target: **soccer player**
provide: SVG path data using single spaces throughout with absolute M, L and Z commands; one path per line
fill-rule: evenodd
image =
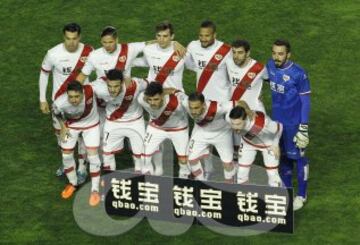
M 184 66 L 184 59 L 177 54 L 177 52 L 172 44 L 172 41 L 175 37 L 173 25 L 169 22 L 165 21 L 165 22 L 160 23 L 155 27 L 156 35 L 156 39 L 157 43 L 150 44 L 145 47 L 143 52 L 144 54 L 142 58 L 137 58 L 134 62 L 134 66 L 144 66 L 149 68 L 147 79 L 149 81 L 157 81 L 161 83 L 164 88 L 175 88 L 179 90 L 184 91 L 182 82 Z
M 60 133 L 64 171 L 69 181 L 69 183 L 61 193 L 62 198 L 67 199 L 71 197 L 77 188 L 77 176 L 75 172 L 75 163 L 73 155 L 75 145 L 80 134 L 82 134 L 86 148 L 88 157 L 90 164 L 91 186 L 91 194 L 89 200 L 89 204 L 92 206 L 96 206 L 100 201 L 99 189 L 100 175 L 100 168 L 101 164 L 98 154 L 98 149 L 100 141 L 99 122 L 99 117 L 96 104 L 96 99 L 92 87 L 89 85 L 81 85 L 81 83 L 77 81 L 71 81 L 67 86 L 66 93 L 63 94 L 56 99 L 53 104 L 53 114 L 58 120 L 61 128 Z
M 280 161 L 280 174 L 286 187 L 292 186 L 292 175 L 293 163 L 295 160 L 297 167 L 298 190 L 297 195 L 294 200 L 294 211 L 302 208 L 307 199 L 307 182 L 309 169 L 308 166 L 308 160 L 305 156 L 305 149 L 309 143 L 308 128 L 310 109 L 310 83 L 304 69 L 290 60 L 291 52 L 291 47 L 289 42 L 285 40 L 276 40 L 272 46 L 272 57 L 267 64 L 267 68 L 269 75 L 272 98 L 272 118 L 282 123 L 284 128 L 280 143 L 282 154 Z
M 183 100 L 183 104 L 191 118 L 195 121 L 194 126 L 189 143 L 188 150 L 188 156 L 192 174 L 196 180 L 205 180 L 204 172 L 200 160 L 201 159 L 209 155 L 209 146 L 211 145 L 216 148 L 223 163 L 225 182 L 228 183 L 234 183 L 234 177 L 236 169 L 233 163 L 233 150 L 232 131 L 229 125 L 225 120 L 225 115 L 233 106 L 233 102 L 228 101 L 223 103 L 220 103 L 216 101 L 205 100 L 204 95 L 198 92 L 190 94 L 188 98 Z
M 157 43 L 150 44 L 145 47 L 143 53 L 143 57 L 135 59 L 134 66 L 149 67 L 147 79 L 149 81 L 155 81 L 160 82 L 163 86 L 163 88 L 175 88 L 184 92 L 182 80 L 184 68 L 184 59 L 179 55 L 172 43 L 175 36 L 173 25 L 169 22 L 165 21 L 158 24 L 155 28 Z M 160 147 L 160 151 L 153 155 L 152 159 L 156 166 L 162 169 L 161 165 L 163 160 L 162 151 L 163 147 Z
M 130 140 L 135 166 L 135 172 L 141 173 L 142 164 L 141 155 L 143 152 L 143 144 L 145 133 L 145 124 L 143 116 L 143 110 L 137 99 L 138 95 L 147 87 L 148 83 L 146 80 L 135 78 L 124 78 L 121 70 L 112 69 L 107 72 L 105 80 L 99 79 L 91 84 L 97 97 L 105 102 L 106 115 L 106 119 L 104 127 L 103 148 L 103 154 L 104 162 L 103 169 L 106 171 L 114 171 L 116 167 L 115 157 L 114 154 L 123 150 L 124 144 L 124 138 L 126 137 Z
M 221 102 L 230 100 L 231 84 L 228 78 L 226 70 L 226 61 L 231 55 L 231 47 L 223 42 L 216 39 L 216 26 L 212 21 L 206 20 L 201 23 L 199 33 L 199 40 L 190 42 L 187 48 L 187 52 L 185 60 L 185 64 L 187 68 L 196 72 L 196 91 L 203 94 L 207 100 L 217 101 Z M 213 166 L 211 156 L 204 159 L 205 169 L 205 177 L 207 180 L 213 171 Z
M 152 165 L 151 158 L 153 154 L 157 151 L 161 143 L 166 139 L 171 139 L 178 157 L 179 169 L 179 178 L 186 178 L 190 175 L 190 170 L 187 163 L 187 147 L 189 135 L 187 114 L 181 103 L 184 93 L 166 94 L 160 82 L 152 82 L 138 98 L 139 102 L 150 115 L 150 122 L 147 127 L 144 143 L 144 164 L 143 173 L 146 174 L 162 175 L 163 171 L 162 166 L 157 166 L 155 161 L 155 171 Z
M 250 53 L 250 46 L 249 41 L 238 39 L 232 43 L 232 59 L 227 59 L 226 64 L 227 72 L 232 85 L 231 92 L 231 100 L 244 100 L 253 110 L 265 112 L 264 106 L 260 99 L 261 92 L 263 81 L 268 79 L 268 77 L 265 66 L 259 62 L 251 58 Z M 234 161 L 239 160 L 237 155 L 241 139 L 238 134 L 233 133 L 234 147 Z
M 187 68 L 196 72 L 197 79 L 196 84 L 197 92 L 202 93 L 206 99 L 216 101 L 230 101 L 230 93 L 231 85 L 226 72 L 226 61 L 229 56 L 231 56 L 231 47 L 223 42 L 216 39 L 216 25 L 211 21 L 207 20 L 201 23 L 199 34 L 199 40 L 191 41 L 187 48 L 186 60 L 185 58 Z
M 268 177 L 268 182 L 269 186 L 280 187 L 281 185 L 281 180 L 278 171 L 280 153 L 279 146 L 279 140 L 282 133 L 282 126 L 280 123 L 272 121 L 264 112 L 251 110 L 245 101 L 240 101 L 240 104 L 232 109 L 226 118 L 229 121 L 234 132 L 242 136 L 242 143 L 239 152 L 239 157 L 238 161 L 239 165 L 237 175 L 237 183 L 242 184 L 247 183 L 249 179 L 249 172 L 252 164 L 258 151 L 262 152 L 264 164 L 265 165 Z
M 81 27 L 76 23 L 70 23 L 65 25 L 63 29 L 64 42 L 57 45 L 49 50 L 48 51 L 42 63 L 39 81 L 40 99 L 40 109 L 42 113 L 46 114 L 50 113 L 49 105 L 46 98 L 47 87 L 50 73 L 52 73 L 53 80 L 52 97 L 52 101 L 56 99 L 60 96 L 65 93 L 68 83 L 76 78 L 79 73 L 79 70 L 83 67 L 88 56 L 93 49 L 90 45 L 84 44 L 80 42 L 81 36 Z M 79 182 L 84 182 L 86 178 L 86 167 L 84 163 L 85 152 L 82 147 L 79 147 L 79 167 L 78 172 L 79 178 Z M 60 129 L 59 122 L 53 117 L 53 125 L 58 141 L 59 147 L 60 145 L 59 133 Z M 63 175 L 62 168 L 58 168 L 57 174 L 58 176 Z

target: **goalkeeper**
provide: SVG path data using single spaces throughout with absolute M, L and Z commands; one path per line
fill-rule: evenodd
M 272 50 L 272 59 L 269 60 L 266 66 L 269 74 L 270 86 L 272 93 L 272 119 L 283 123 L 283 133 L 280 141 L 280 145 L 282 154 L 280 161 L 280 173 L 282 180 L 286 187 L 292 187 L 292 174 L 294 161 L 296 163 L 297 169 L 298 191 L 294 201 L 294 211 L 302 208 L 307 198 L 307 184 L 309 169 L 308 164 L 308 160 L 305 156 L 305 150 L 309 142 L 308 127 L 310 108 L 310 85 L 305 71 L 300 66 L 289 60 L 291 54 L 289 41 L 283 40 L 277 40 L 273 43 Z

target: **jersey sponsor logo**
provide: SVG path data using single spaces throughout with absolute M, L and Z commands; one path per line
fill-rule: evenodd
M 290 76 L 289 76 L 285 74 L 284 74 L 282 78 L 283 78 L 284 82 L 286 82 L 290 80 Z
M 164 114 L 168 116 L 171 115 L 172 111 L 164 111 Z
M 250 79 L 254 79 L 256 75 L 257 74 L 253 72 L 249 72 L 247 75 Z
M 132 95 L 128 95 L 130 96 L 125 96 L 124 99 L 128 101 L 132 100 L 134 96 Z
M 125 62 L 127 58 L 125 55 L 121 55 L 123 56 L 120 56 L 118 60 L 120 61 L 118 62 Z
M 223 59 L 223 55 L 219 54 L 216 54 L 215 57 L 216 60 L 219 61 Z
M 80 59 L 81 62 L 84 63 L 86 62 L 87 58 L 87 56 L 82 56 Z
M 180 57 L 176 55 L 174 55 L 173 57 L 172 55 L 172 59 L 174 62 L 178 62 L 180 59 Z
M 86 100 L 86 104 L 89 105 L 92 103 L 92 98 L 88 98 L 90 99 Z

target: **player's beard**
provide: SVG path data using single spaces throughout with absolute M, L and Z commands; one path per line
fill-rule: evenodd
M 201 47 L 203 48 L 207 48 L 214 44 L 215 40 L 214 38 L 214 40 L 207 42 L 201 42 Z

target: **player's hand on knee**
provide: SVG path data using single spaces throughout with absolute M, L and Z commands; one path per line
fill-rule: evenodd
M 50 111 L 49 107 L 48 102 L 44 101 L 46 102 L 40 102 L 40 109 L 43 114 L 49 114 L 50 112 Z
M 66 142 L 71 135 L 69 129 L 67 127 L 63 127 L 62 129 L 61 127 L 60 133 L 60 137 L 62 142 Z
M 294 138 L 294 142 L 298 148 L 302 148 L 302 149 L 307 147 L 309 143 L 308 126 L 309 125 L 300 124 L 299 127 L 299 129 L 297 133 Z
M 272 145 L 270 148 L 270 150 L 273 154 L 276 160 L 277 158 L 277 161 L 280 157 L 280 149 L 278 145 Z

